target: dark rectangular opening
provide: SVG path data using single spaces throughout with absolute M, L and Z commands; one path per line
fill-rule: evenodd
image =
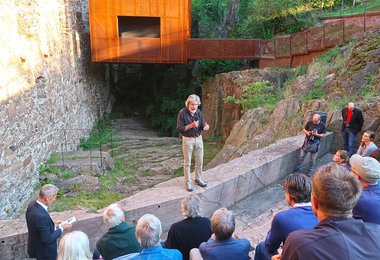
M 160 38 L 160 17 L 144 17 L 122 16 L 118 16 L 118 27 L 119 37 L 126 38 Z

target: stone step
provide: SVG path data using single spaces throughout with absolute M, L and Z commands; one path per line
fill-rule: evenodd
M 60 158 L 58 161 L 51 164 L 50 165 L 57 167 L 64 171 L 66 170 L 70 170 L 76 173 L 89 174 L 95 173 L 96 174 L 101 175 L 104 170 L 111 170 L 114 166 L 114 161 L 109 152 L 105 151 L 100 152 L 98 151 L 72 151 L 60 153 Z

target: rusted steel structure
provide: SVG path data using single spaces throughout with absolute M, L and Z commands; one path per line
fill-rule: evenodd
M 89 13 L 92 60 L 98 62 L 111 62 L 166 63 L 187 63 L 187 44 L 190 37 L 191 9 L 191 0 L 89 0 Z
M 278 66 L 288 66 L 292 67 L 309 64 L 314 58 L 331 48 L 349 41 L 355 33 L 380 28 L 380 12 L 369 13 L 350 17 L 343 17 L 327 21 L 323 24 L 305 31 L 285 36 L 279 36 L 272 40 L 197 39 L 190 38 L 191 26 L 191 0 L 89 0 L 89 15 L 92 61 L 98 62 L 145 63 L 160 63 L 183 64 L 196 59 L 236 59 L 259 60 L 259 67 Z

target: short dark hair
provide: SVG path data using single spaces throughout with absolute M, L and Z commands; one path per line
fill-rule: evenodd
M 288 193 L 295 203 L 297 203 L 310 202 L 311 192 L 311 182 L 310 178 L 303 174 L 294 174 L 287 176 L 287 177 L 284 182 L 284 188 L 287 193 Z
M 347 163 L 349 159 L 349 155 L 347 151 L 345 150 L 337 150 L 338 153 L 339 151 L 339 155 L 340 159 L 341 159 L 346 163 Z
M 375 133 L 374 132 L 370 130 L 366 130 L 365 133 L 369 134 L 370 139 L 372 142 L 375 138 Z
M 312 194 L 318 201 L 319 208 L 328 215 L 334 215 L 351 214 L 353 208 L 356 204 L 361 194 L 361 187 L 359 182 L 351 172 L 336 164 L 331 163 L 318 169 L 312 178 Z

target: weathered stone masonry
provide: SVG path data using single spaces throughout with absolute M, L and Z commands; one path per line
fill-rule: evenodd
M 91 129 L 109 108 L 110 90 L 107 80 L 107 67 L 102 64 L 92 64 L 90 54 L 87 0 L 3 0 L 0 4 L 0 146 L 0 219 L 16 217 L 21 207 L 29 197 L 38 180 L 38 167 L 54 150 L 58 150 L 63 139 L 63 132 L 58 129 Z M 69 139 L 79 139 L 84 132 L 69 132 Z

